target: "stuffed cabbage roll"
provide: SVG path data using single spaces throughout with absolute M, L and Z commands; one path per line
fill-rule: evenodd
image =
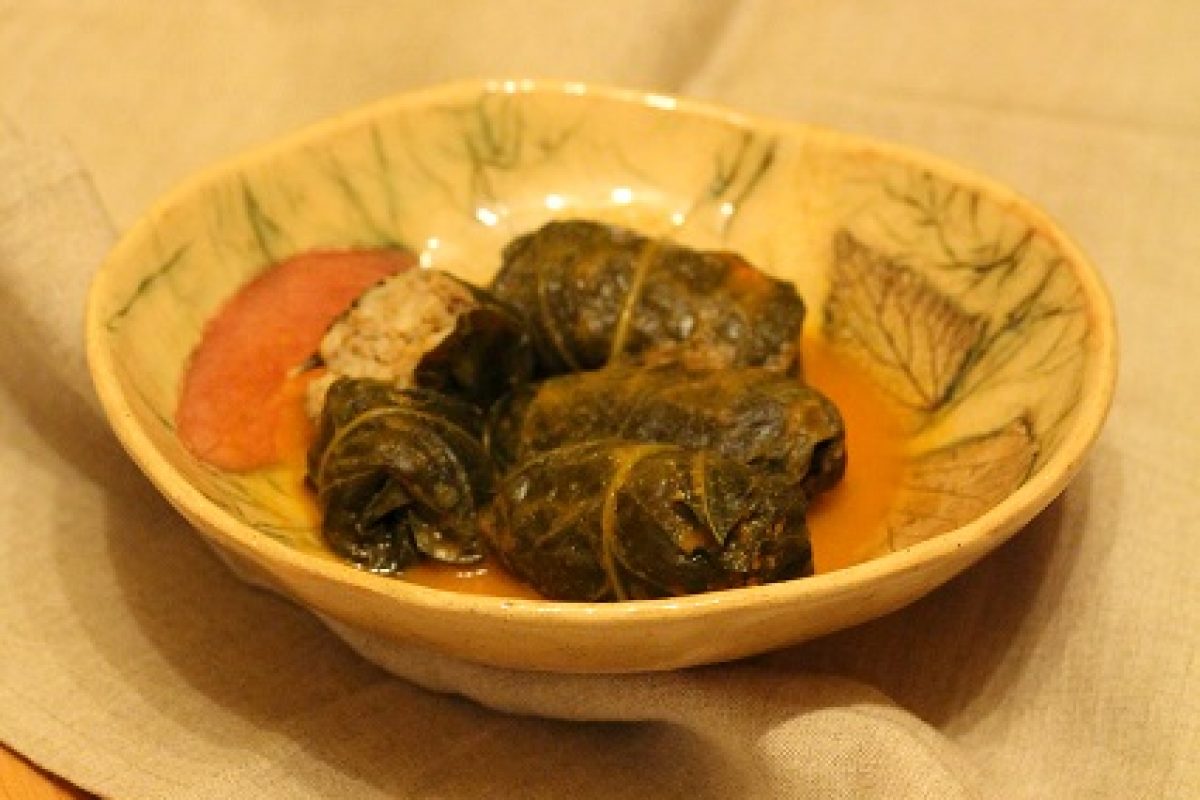
M 801 494 L 776 491 L 767 475 L 712 452 L 669 445 L 609 440 L 570 445 L 543 453 L 519 465 L 503 479 L 491 506 L 480 516 L 487 543 L 509 571 L 552 600 L 611 601 L 672 596 L 765 583 L 812 574 L 812 555 L 804 519 L 805 499 Z
M 473 564 L 484 556 L 475 514 L 491 498 L 495 484 L 494 467 L 481 442 L 482 413 L 467 402 L 424 389 L 399 389 L 384 381 L 341 378 L 330 386 L 308 458 L 308 479 L 315 489 L 322 516 L 322 533 L 334 551 L 360 567 L 378 573 L 395 573 L 423 558 L 454 564 Z
M 763 368 L 693 371 L 670 366 L 646 368 L 620 364 L 600 370 L 562 376 L 520 388 L 493 408 L 488 424 L 487 445 L 500 464 L 507 465 L 565 444 L 603 438 L 675 444 L 693 448 L 711 448 L 727 458 L 780 476 L 788 485 L 811 495 L 835 485 L 844 474 L 846 455 L 843 421 L 836 407 L 824 395 L 793 377 Z
M 588 221 L 558 221 L 516 239 L 504 249 L 500 271 L 492 283 L 493 293 L 522 312 L 530 327 L 542 376 L 592 369 L 629 357 L 645 363 L 677 362 L 693 367 L 756 365 L 799 372 L 798 341 L 806 308 L 792 285 L 765 275 L 733 252 L 699 252 L 662 240 L 647 238 L 629 230 Z
M 443 272 L 410 268 L 369 288 L 329 327 L 310 366 L 324 366 L 327 372 L 310 384 L 308 403 L 310 416 L 317 417 L 329 386 L 342 377 L 385 380 L 401 386 L 419 386 L 462 397 L 485 408 L 507 390 L 529 378 L 533 367 L 533 349 L 523 321 L 516 311 L 487 293 Z

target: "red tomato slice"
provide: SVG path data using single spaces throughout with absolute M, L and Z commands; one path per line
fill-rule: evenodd
M 367 287 L 416 263 L 411 254 L 395 250 L 318 251 L 300 255 L 273 266 L 238 292 L 207 325 L 184 378 L 176 421 L 180 437 L 189 450 L 205 461 L 226 470 L 241 471 L 268 466 L 280 460 L 277 432 L 288 379 L 296 367 L 313 354 L 330 323 Z

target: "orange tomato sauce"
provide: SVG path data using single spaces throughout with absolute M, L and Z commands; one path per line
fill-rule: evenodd
M 839 357 L 820 337 L 807 337 L 803 344 L 805 376 L 808 382 L 828 396 L 841 412 L 846 430 L 847 464 L 844 478 L 838 485 L 816 498 L 809 510 L 808 521 L 817 573 L 827 572 L 855 564 L 880 554 L 886 549 L 887 538 L 885 522 L 901 482 L 906 463 L 903 431 L 897 416 L 880 390 L 849 361 Z

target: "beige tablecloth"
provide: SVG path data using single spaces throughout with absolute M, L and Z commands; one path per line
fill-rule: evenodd
M 0 571 L 0 741 L 95 792 L 124 797 L 302 796 L 557 797 L 1200 797 L 1200 593 L 1192 573 L 1200 562 L 1200 414 L 1200 313 L 1200 6 L 1186 2 L 903 2 L 899 0 L 663 2 L 204 2 L 0 0 Z M 1122 338 L 1122 374 L 1110 421 L 1081 477 L 1017 539 L 943 589 L 890 618 L 750 662 L 649 678 L 535 678 L 414 655 L 395 667 L 414 683 L 397 680 L 352 654 L 307 613 L 236 582 L 144 481 L 110 438 L 92 403 L 78 352 L 78 299 L 115 226 L 124 227 L 160 192 L 205 163 L 313 120 L 402 89 L 476 75 L 551 75 L 668 90 L 908 142 L 964 162 L 1011 183 L 1057 216 L 1098 263 L 1115 297 Z M 468 685 L 474 698 L 491 707 L 591 721 L 560 722 L 501 712 L 429 689 Z

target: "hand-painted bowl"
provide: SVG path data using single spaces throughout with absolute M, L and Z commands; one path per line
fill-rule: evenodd
M 162 493 L 242 575 L 307 605 L 354 646 L 386 663 L 389 648 L 422 648 L 481 663 L 536 670 L 604 672 L 659 670 L 731 659 L 795 643 L 885 614 L 929 592 L 1007 540 L 1058 494 L 1079 468 L 1106 415 L 1115 380 L 1116 346 L 1112 307 L 1100 280 L 1083 254 L 1043 212 L 998 183 L 936 158 L 883 142 L 659 95 L 572 83 L 498 81 L 447 86 L 397 97 L 322 124 L 215 168 L 169 194 L 124 236 L 97 273 L 88 304 L 88 354 L 97 390 L 120 441 Z M 699 246 L 728 248 L 797 285 L 809 303 L 811 331 L 868 377 L 904 421 L 906 469 L 878 533 L 878 551 L 861 563 L 803 579 L 679 598 L 600 605 L 475 596 L 362 572 L 333 558 L 270 475 L 227 473 L 198 461 L 182 446 L 173 423 L 184 371 L 208 319 L 242 286 L 271 263 L 304 250 L 405 244 L 422 260 L 482 283 L 496 268 L 503 243 L 551 217 L 600 216 Z

